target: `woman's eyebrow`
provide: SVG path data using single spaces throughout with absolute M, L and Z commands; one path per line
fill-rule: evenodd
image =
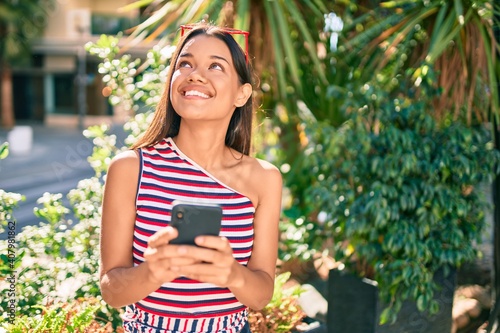
M 228 64 L 230 65 L 229 61 L 225 58 L 221 56 L 215 55 L 211 55 L 210 58 L 212 59 L 216 59 L 224 61 Z M 184 52 L 179 55 L 179 58 L 191 58 L 194 56 L 190 53 L 188 52 Z
M 211 59 L 216 59 L 224 61 L 229 65 L 229 61 L 223 57 L 215 55 L 210 56 Z

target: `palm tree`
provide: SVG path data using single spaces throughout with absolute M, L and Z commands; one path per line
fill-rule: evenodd
M 0 97 L 1 103 L 1 125 L 6 128 L 12 128 L 15 123 L 13 104 L 12 79 L 12 64 L 15 63 L 19 64 L 28 59 L 30 42 L 42 32 L 46 24 L 48 16 L 53 7 L 53 0 L 5 0 L 0 3 L 0 79 L 1 93 Z
M 499 99 L 495 89 L 499 80 L 499 74 L 496 68 L 496 55 L 498 51 L 498 44 L 494 36 L 494 13 L 500 9 L 494 1 L 480 0 L 431 1 L 413 0 L 405 1 L 390 1 L 365 4 L 370 1 L 350 1 L 357 4 L 354 11 L 347 14 L 345 38 L 342 48 L 347 56 L 346 61 L 356 68 L 355 75 L 366 81 L 378 76 L 386 78 L 391 89 L 390 81 L 396 78 L 409 77 L 406 88 L 422 93 L 423 87 L 437 90 L 439 96 L 431 101 L 435 118 L 443 119 L 449 116 L 456 120 L 461 119 L 469 123 L 491 121 L 490 114 L 498 114 Z M 400 81 L 391 87 L 397 87 Z

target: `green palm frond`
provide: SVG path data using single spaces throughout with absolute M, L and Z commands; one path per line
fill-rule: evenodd
M 495 87 L 499 79 L 499 75 L 495 68 L 495 55 L 498 50 L 498 45 L 493 33 L 494 12 L 499 8 L 489 1 L 456 0 L 450 1 L 432 0 L 428 1 L 416 0 L 405 0 L 381 2 L 378 7 L 361 14 L 347 27 L 344 46 L 349 60 L 357 61 L 357 74 L 368 80 L 392 67 L 392 76 L 403 75 L 409 70 L 413 72 L 412 82 L 417 88 L 428 69 L 432 67 L 438 75 L 437 86 L 443 93 L 435 105 L 437 118 L 442 118 L 451 111 L 455 118 L 461 117 L 471 122 L 473 118 L 477 121 L 487 121 L 491 110 L 498 115 L 499 105 L 497 94 L 489 94 L 488 98 L 484 98 L 488 87 Z M 387 75 L 388 80 L 393 79 Z

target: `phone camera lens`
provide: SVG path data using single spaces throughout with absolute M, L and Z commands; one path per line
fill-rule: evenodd
M 182 219 L 183 217 L 183 212 L 177 212 L 176 216 L 177 216 L 178 219 Z

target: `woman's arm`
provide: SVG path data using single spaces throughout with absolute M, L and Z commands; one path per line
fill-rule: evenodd
M 132 251 L 134 226 L 136 217 L 136 194 L 139 175 L 140 161 L 135 151 L 127 151 L 116 156 L 110 165 L 106 180 L 103 199 L 100 244 L 100 286 L 103 299 L 110 305 L 117 308 L 137 302 L 159 288 L 163 282 L 171 280 L 177 275 L 168 269 L 170 265 L 169 255 L 177 255 L 175 251 L 164 246 L 159 246 L 154 250 L 148 248 L 144 256 L 147 260 L 150 254 L 154 253 L 153 259 L 134 267 Z M 174 229 L 166 227 L 150 237 L 152 241 L 162 235 L 166 245 L 169 240 L 178 236 Z
M 258 182 L 258 203 L 256 209 L 254 220 L 254 243 L 251 257 L 246 267 L 239 265 L 236 261 L 233 265 L 233 271 L 227 284 L 230 289 L 240 302 L 255 310 L 261 309 L 267 305 L 271 299 L 273 294 L 278 249 L 279 233 L 279 222 L 281 210 L 282 186 L 282 181 L 281 174 L 278 169 L 269 164 L 265 163 L 264 169 L 260 170 L 257 174 L 252 176 L 253 181 Z

